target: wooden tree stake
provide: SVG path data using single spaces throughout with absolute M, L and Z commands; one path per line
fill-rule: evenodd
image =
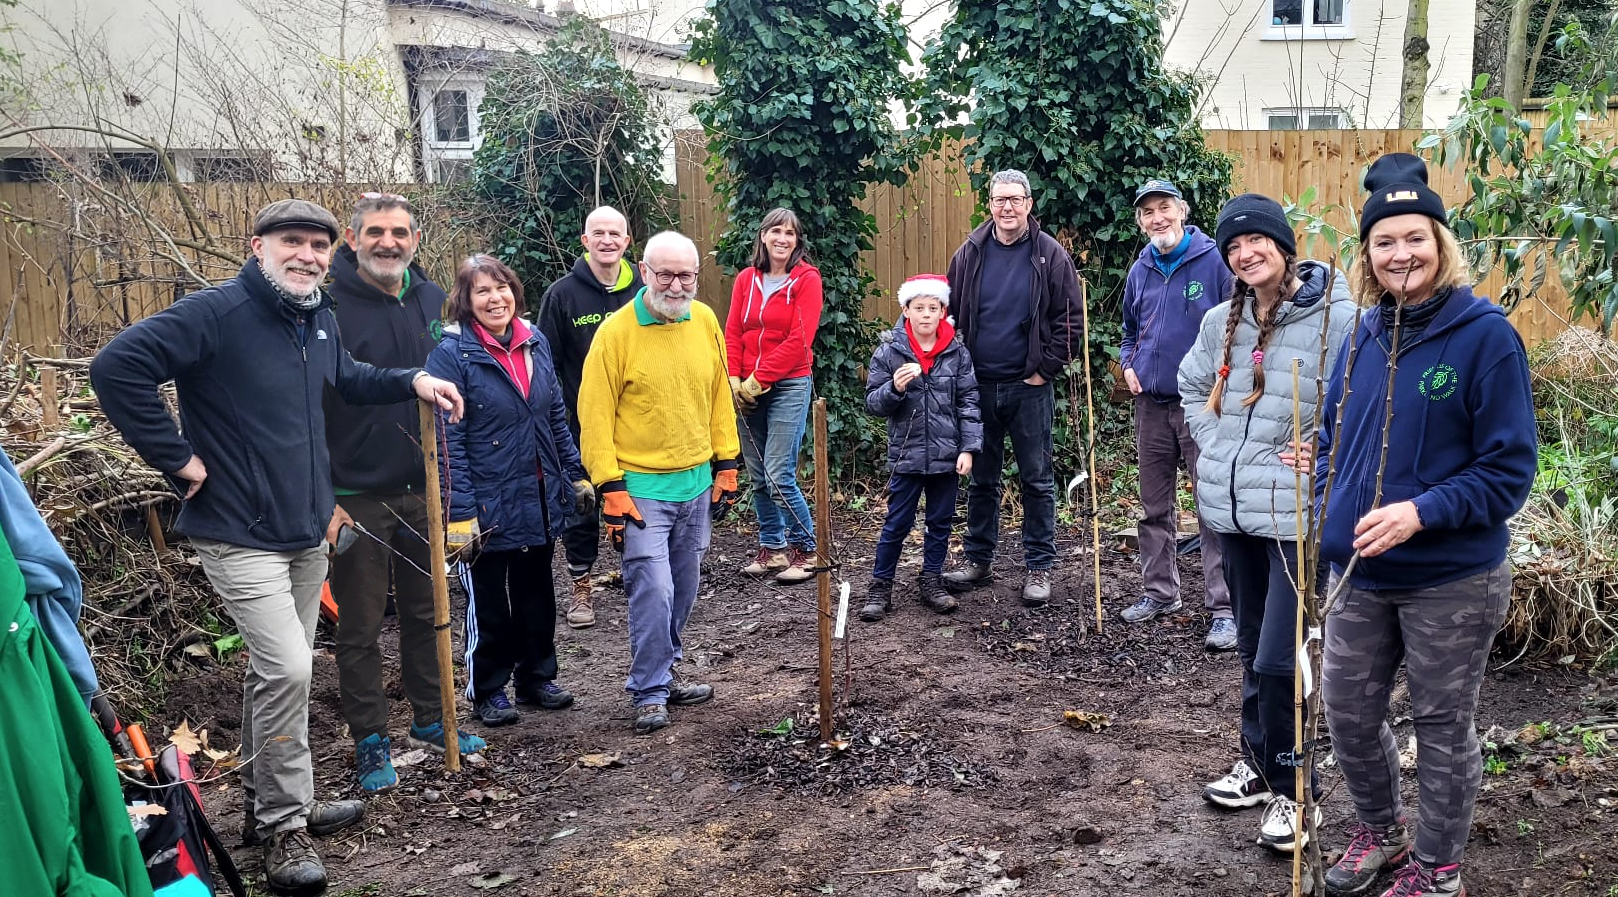
M 445 530 L 440 481 L 436 422 L 437 408 L 428 402 L 419 402 L 420 442 L 423 451 L 426 479 L 425 491 L 428 511 L 429 562 L 432 578 L 434 614 L 445 742 L 445 769 L 452 773 L 460 771 L 461 765 L 456 709 L 455 673 L 452 659 L 447 574 L 445 563 Z
M 54 433 L 60 429 L 59 409 L 60 405 L 56 368 L 49 366 L 40 366 L 42 427 L 46 433 Z
M 827 407 L 825 398 L 817 398 L 813 407 L 815 481 L 816 558 L 818 594 L 819 717 L 822 742 L 829 743 L 836 737 L 832 706 L 832 621 L 830 557 L 828 548 L 830 527 L 829 477 L 827 467 Z

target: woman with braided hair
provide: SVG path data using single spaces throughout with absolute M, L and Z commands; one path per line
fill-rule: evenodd
M 1293 683 L 1295 656 L 1297 494 L 1294 470 L 1283 462 L 1294 449 L 1294 398 L 1309 440 L 1324 381 L 1356 320 L 1346 278 L 1324 263 L 1297 259 L 1294 235 L 1279 203 L 1251 192 L 1231 199 L 1217 216 L 1216 241 L 1235 278 L 1230 299 L 1206 313 L 1196 341 L 1179 368 L 1179 385 L 1188 427 L 1200 450 L 1196 474 L 1197 502 L 1203 519 L 1220 537 L 1243 671 L 1240 758 L 1228 774 L 1204 787 L 1209 802 L 1231 809 L 1268 805 L 1259 827 L 1259 843 L 1287 853 L 1306 842 L 1307 833 L 1296 833 L 1297 804 L 1289 795 L 1296 771 Z M 1293 362 L 1300 364 L 1298 394 L 1294 397 Z

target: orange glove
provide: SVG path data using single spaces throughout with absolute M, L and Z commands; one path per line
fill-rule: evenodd
M 610 545 L 617 552 L 621 554 L 625 551 L 624 535 L 626 526 L 632 521 L 638 528 L 644 529 L 645 523 L 634 504 L 622 479 L 602 484 L 600 491 L 600 497 L 602 504 L 602 514 Z
M 732 460 L 714 462 L 714 481 L 712 489 L 710 511 L 711 520 L 716 522 L 722 519 L 739 500 L 739 490 L 737 479 L 736 460 Z

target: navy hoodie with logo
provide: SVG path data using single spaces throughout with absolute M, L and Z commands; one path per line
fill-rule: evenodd
M 1377 557 L 1359 559 L 1349 579 L 1358 588 L 1384 590 L 1431 588 L 1494 568 L 1504 561 L 1509 541 L 1507 521 L 1526 502 L 1537 468 L 1536 426 L 1525 348 L 1502 309 L 1464 287 L 1456 287 L 1424 331 L 1407 341 L 1401 338 L 1392 408 L 1392 423 L 1380 507 L 1413 500 L 1424 527 L 1403 543 Z M 1386 401 L 1390 334 L 1375 311 L 1368 311 L 1334 366 L 1319 440 L 1316 491 L 1317 514 L 1323 509 L 1321 556 L 1340 572 L 1353 556 L 1354 527 L 1373 507 Z M 1326 461 L 1335 446 L 1337 453 L 1330 494 L 1325 496 Z M 1340 410 L 1350 358 L 1349 401 Z
M 1124 369 L 1133 369 L 1142 386 L 1142 394 L 1163 403 L 1179 400 L 1178 375 L 1180 364 L 1196 340 L 1203 317 L 1211 309 L 1229 299 L 1233 277 L 1214 241 L 1194 226 L 1185 227 L 1189 245 L 1177 266 L 1166 276 L 1157 265 L 1149 241 L 1127 274 L 1123 303 L 1123 330 L 1119 362 Z

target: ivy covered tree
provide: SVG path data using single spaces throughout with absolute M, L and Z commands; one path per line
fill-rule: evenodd
M 828 400 L 830 432 L 838 469 L 857 454 L 869 456 L 881 436 L 864 412 L 863 385 L 853 372 L 867 362 L 875 335 L 860 311 L 874 280 L 860 265 L 860 254 L 870 249 L 877 222 L 855 206 L 871 182 L 898 182 L 904 173 L 899 139 L 889 117 L 890 102 L 906 95 L 908 82 L 901 73 L 906 36 L 897 5 L 864 0 L 708 0 L 708 17 L 697 23 L 692 57 L 712 64 L 720 92 L 693 110 L 710 134 L 711 178 L 727 206 L 730 226 L 718 243 L 718 260 L 728 271 L 744 268 L 763 214 L 778 206 L 794 210 L 805 228 L 809 255 L 823 277 L 825 304 L 815 346 L 815 389 Z
M 607 203 L 626 214 L 633 234 L 642 240 L 673 221 L 672 191 L 661 179 L 658 123 L 643 89 L 616 58 L 607 32 L 589 19 L 571 16 L 541 53 L 516 53 L 491 72 L 479 111 L 483 142 L 474 156 L 468 190 L 476 211 L 497 221 L 498 231 L 490 235 L 495 254 L 520 276 L 531 304 L 549 283 L 566 274 L 581 249 L 579 239 L 588 211 Z
M 1175 182 L 1191 204 L 1193 219 L 1209 223 L 1229 192 L 1230 160 L 1206 149 L 1195 113 L 1197 87 L 1190 76 L 1165 70 L 1157 4 L 1146 0 L 959 0 L 954 14 L 925 54 L 927 99 L 921 110 L 922 127 L 937 130 L 967 114 L 965 163 L 980 198 L 987 195 L 987 178 L 995 171 L 1014 167 L 1028 173 L 1035 195 L 1035 213 L 1044 227 L 1070 246 L 1090 287 L 1091 339 L 1100 346 L 1115 344 L 1123 280 L 1142 243 L 1130 204 L 1136 187 L 1147 178 L 1162 177 Z

